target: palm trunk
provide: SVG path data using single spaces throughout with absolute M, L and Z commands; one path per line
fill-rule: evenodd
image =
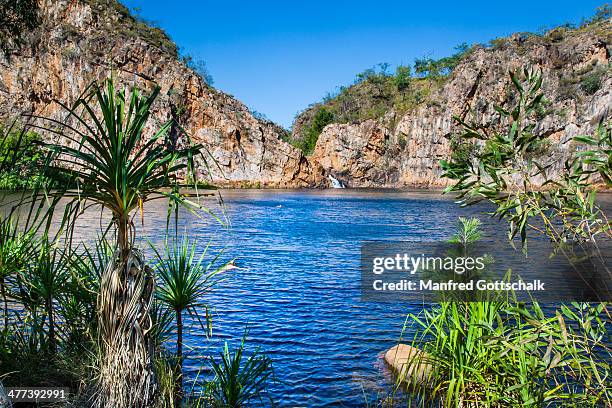
M 176 406 L 180 406 L 180 402 L 182 399 L 182 389 L 183 371 L 182 373 L 183 365 L 183 330 L 182 313 L 180 310 L 176 310 L 177 318 L 177 363 L 176 386 Z
M 120 256 L 124 261 L 130 248 L 130 244 L 128 240 L 128 220 L 124 217 L 122 217 L 117 220 L 117 245 L 120 252 Z
M 153 345 L 150 333 L 152 322 L 150 312 L 154 289 L 154 279 L 150 269 L 145 265 L 141 256 L 131 248 L 128 238 L 128 225 L 124 219 L 117 219 L 117 249 L 114 262 L 110 264 L 101 279 L 98 303 L 98 314 L 101 344 L 99 396 L 96 406 L 107 408 L 113 407 L 140 408 L 153 406 L 157 386 L 153 366 Z
M 46 303 L 46 307 L 47 311 L 49 328 L 48 337 L 49 350 L 51 354 L 55 354 L 56 350 L 55 337 L 55 327 L 53 309 L 53 302 L 51 298 L 48 298 L 45 303 Z
M 4 331 L 8 332 L 8 302 L 6 294 L 6 288 L 4 284 L 4 278 L 3 278 L 1 279 L 0 280 L 0 289 L 4 306 L 3 314 L 4 320 Z

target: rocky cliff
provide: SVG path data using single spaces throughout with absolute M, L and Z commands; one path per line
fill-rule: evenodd
M 162 89 L 154 108 L 154 120 L 164 121 L 175 116 L 195 141 L 207 146 L 209 171 L 204 171 L 203 159 L 200 164 L 201 173 L 208 172 L 213 183 L 220 185 L 278 187 L 319 186 L 322 175 L 297 149 L 282 140 L 285 131 L 272 123 L 256 119 L 244 105 L 232 97 L 211 87 L 179 58 L 176 46 L 161 30 L 150 26 L 130 15 L 127 9 L 114 0 L 32 0 L 32 7 L 37 7 L 36 20 L 33 24 L 16 25 L 20 32 L 9 32 L 14 38 L 4 43 L 0 55 L 0 118 L 5 121 L 18 117 L 26 111 L 59 119 L 66 113 L 57 102 L 71 104 L 92 81 L 107 78 L 111 69 L 120 83 L 147 90 L 158 84 Z
M 351 187 L 403 187 L 407 186 L 442 187 L 448 184 L 448 180 L 441 178 L 440 159 L 447 159 L 450 154 L 450 136 L 456 129 L 452 119 L 453 115 L 475 115 L 478 122 L 486 123 L 496 115 L 491 103 L 506 107 L 512 97 L 512 85 L 507 71 L 528 65 L 543 71 L 543 91 L 546 97 L 545 109 L 541 113 L 535 133 L 549 136 L 550 152 L 557 161 L 559 171 L 564 160 L 574 149 L 571 137 L 591 133 L 600 120 L 612 120 L 610 108 L 612 104 L 612 71 L 610 63 L 612 24 L 608 19 L 576 29 L 560 28 L 541 36 L 520 34 L 496 41 L 492 47 L 477 46 L 470 50 L 447 78 L 430 85 L 430 93 L 424 101 L 402 113 L 392 108 L 378 118 L 341 124 L 333 123 L 326 126 L 320 134 L 310 161 L 321 166 L 325 172 Z M 301 131 L 311 110 L 335 103 L 331 101 L 315 105 L 298 118 L 294 127 L 294 136 Z
M 507 105 L 511 97 L 508 71 L 528 64 L 542 70 L 547 104 L 537 128 L 537 133 L 550 135 L 552 153 L 560 164 L 573 151 L 571 137 L 581 133 L 591 133 L 601 118 L 610 118 L 612 71 L 610 67 L 611 21 L 605 20 L 576 29 L 560 28 L 543 35 L 518 35 L 498 40 L 490 47 L 477 46 L 447 61 L 453 70 L 433 80 L 413 77 L 407 91 L 394 91 L 393 98 L 402 97 L 401 103 L 381 104 L 385 86 L 395 86 L 394 82 L 351 88 L 351 99 L 327 101 L 313 106 L 298 117 L 293 128 L 293 141 L 298 140 L 311 119 L 320 120 L 314 128 L 319 138 L 306 151 L 314 148 L 310 156 L 286 142 L 287 132 L 271 122 L 259 120 L 238 100 L 211 87 L 179 57 L 176 46 L 162 31 L 135 18 L 117 0 L 19 0 L 36 6 L 37 13 L 26 13 L 31 23 L 11 24 L 19 15 L 0 16 L 5 26 L 0 29 L 0 121 L 7 121 L 28 111 L 59 119 L 66 113 L 57 102 L 72 103 L 92 81 L 106 78 L 112 70 L 119 83 L 147 90 L 158 84 L 162 91 L 154 106 L 154 118 L 161 122 L 174 117 L 196 142 L 204 143 L 209 154 L 208 166 L 200 160 L 201 174 L 207 173 L 214 184 L 247 187 L 310 187 L 329 186 L 329 175 L 352 187 L 404 187 L 409 186 L 440 187 L 446 185 L 437 162 L 450 154 L 450 136 L 455 131 L 452 116 L 472 112 L 483 122 L 493 119 L 492 103 Z M 358 109 L 339 123 L 328 124 L 329 112 L 316 118 L 313 110 L 336 102 L 341 110 Z M 373 103 L 361 103 L 366 96 L 372 98 Z

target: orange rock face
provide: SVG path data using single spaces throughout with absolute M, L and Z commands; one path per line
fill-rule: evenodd
M 32 33 L 23 33 L 22 45 L 5 55 L 0 52 L 0 120 L 11 120 L 27 112 L 59 119 L 67 113 L 57 102 L 69 104 L 75 101 L 92 81 L 105 79 L 112 72 L 117 81 L 126 86 L 149 90 L 155 85 L 161 86 L 161 92 L 155 104 L 149 131 L 153 133 L 156 125 L 170 119 L 174 113 L 194 142 L 203 143 L 207 151 L 198 161 L 200 174 L 218 185 L 276 187 L 302 187 L 315 186 L 324 181 L 319 167 L 310 163 L 299 150 L 282 140 L 286 131 L 273 123 L 256 119 L 245 105 L 232 97 L 207 85 L 202 78 L 180 61 L 167 38 L 153 29 L 126 16 L 114 1 L 89 0 L 45 0 L 40 2 L 41 24 Z M 170 45 L 164 46 L 162 41 L 168 41 Z

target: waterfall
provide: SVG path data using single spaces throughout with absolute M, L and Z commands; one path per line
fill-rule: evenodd
M 331 182 L 332 189 L 333 188 L 345 188 L 345 185 L 337 179 L 330 174 L 329 176 L 328 174 L 328 178 Z

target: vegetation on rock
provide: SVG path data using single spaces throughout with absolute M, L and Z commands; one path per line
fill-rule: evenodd
M 487 44 L 479 44 L 469 45 L 464 43 L 456 47 L 454 54 L 436 60 L 428 57 L 416 58 L 413 67 L 398 65 L 395 73 L 389 72 L 390 65 L 385 62 L 358 74 L 353 84 L 340 87 L 336 92 L 328 94 L 321 102 L 315 103 L 296 115 L 289 141 L 306 153 L 310 153 L 318 138 L 316 120 L 322 108 L 334 117 L 329 123 L 339 124 L 356 123 L 371 119 L 377 119 L 386 126 L 392 129 L 398 117 L 420 106 L 439 106 L 444 100 L 443 90 L 456 68 L 464 62 L 470 64 L 470 56 L 480 49 L 505 51 L 510 50 L 518 55 L 523 55 L 531 48 L 539 46 L 549 47 L 553 43 L 559 43 L 570 37 L 579 35 L 584 32 L 593 32 L 605 39 L 609 37 L 609 21 L 612 7 L 607 4 L 598 8 L 594 16 L 585 20 L 578 26 L 568 24 L 538 33 L 519 33 L 512 36 L 492 40 Z M 604 80 L 610 73 L 610 66 L 589 64 L 578 71 L 566 70 L 569 64 L 577 64 L 571 56 L 556 52 L 551 57 L 560 82 L 560 99 L 567 99 L 579 95 L 592 95 L 599 90 Z
M 337 92 L 326 96 L 322 102 L 311 105 L 297 116 L 290 142 L 307 154 L 312 152 L 320 133 L 328 123 L 351 123 L 380 118 L 392 110 L 400 114 L 430 101 L 429 97 L 434 89 L 440 88 L 461 60 L 469 54 L 471 49 L 465 44 L 456 47 L 456 53 L 451 56 L 435 60 L 430 58 L 416 59 L 414 66 L 414 76 L 410 66 L 399 65 L 394 73 L 389 72 L 389 64 L 381 63 L 358 74 L 352 85 L 340 87 Z
M 46 156 L 40 145 L 41 140 L 40 135 L 33 131 L 25 131 L 21 128 L 17 129 L 17 124 L 13 123 L 6 127 L 0 126 L 0 161 L 12 164 L 0 170 L 0 190 L 14 190 L 33 189 L 43 184 L 49 181 L 43 176 Z
M 37 0 L 0 0 L 0 10 L 3 10 L 0 14 L 0 50 L 6 53 L 12 48 L 20 45 L 24 34 L 35 28 L 39 24 L 38 5 Z

